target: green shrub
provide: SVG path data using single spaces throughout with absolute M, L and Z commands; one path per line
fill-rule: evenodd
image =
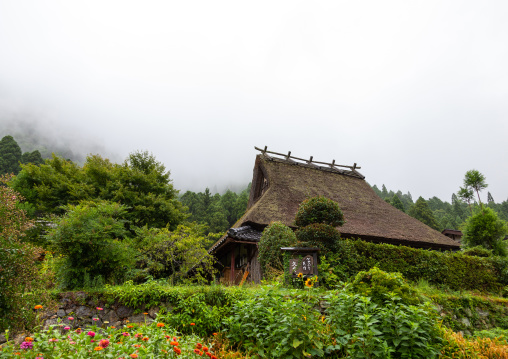
M 325 343 L 330 339 L 319 329 L 323 327 L 319 319 L 321 315 L 319 311 L 307 302 L 269 290 L 247 299 L 234 303 L 232 310 L 233 315 L 226 319 L 226 335 L 233 344 L 240 345 L 248 351 L 254 352 L 262 358 L 295 358 L 316 357 L 323 357 Z
M 26 232 L 35 225 L 27 216 L 25 211 L 17 206 L 23 199 L 19 194 L 7 186 L 12 177 L 1 175 L 0 180 L 0 332 L 8 328 L 19 330 L 34 324 L 35 316 L 33 306 L 45 304 L 49 300 L 46 291 L 47 278 L 37 266 L 37 260 L 45 251 L 25 241 Z
M 400 272 L 407 280 L 415 282 L 423 278 L 433 285 L 444 286 L 454 290 L 478 290 L 498 293 L 504 285 L 508 285 L 508 260 L 503 257 L 493 257 L 483 258 L 465 255 L 459 252 L 443 252 L 406 247 L 387 244 L 379 244 L 358 240 L 345 239 L 339 241 L 337 250 L 326 255 L 326 262 L 328 273 L 330 269 L 341 280 L 346 280 L 354 276 L 361 271 L 367 271 L 375 267 L 387 272 Z
M 273 222 L 267 227 L 263 231 L 258 247 L 259 253 L 258 258 L 263 273 L 265 273 L 269 267 L 279 270 L 283 270 L 283 255 L 280 249 L 282 247 L 294 246 L 297 243 L 295 234 L 289 227 L 280 222 Z
M 421 299 L 416 291 L 410 286 L 408 284 L 400 273 L 388 273 L 375 267 L 367 271 L 363 271 L 358 273 L 352 283 L 352 288 L 354 292 L 362 295 L 371 297 L 373 302 L 378 304 L 382 304 L 394 295 L 400 297 L 401 303 L 408 304 L 417 304 L 421 303 Z
M 335 250 L 340 239 L 340 233 L 333 227 L 329 225 L 320 223 L 313 223 L 301 228 L 296 231 L 296 236 L 298 240 L 298 245 L 301 247 L 318 247 L 325 250 Z
M 346 290 L 333 292 L 324 298 L 330 305 L 326 311 L 336 342 L 335 349 L 338 357 L 343 358 L 434 358 L 439 355 L 440 340 L 437 328 L 437 316 L 430 304 L 409 305 L 402 302 L 399 297 L 391 292 L 384 300 L 383 305 L 379 305 L 368 296 L 354 293 L 346 285 Z
M 125 237 L 126 231 L 122 217 L 127 208 L 116 203 L 102 202 L 85 202 L 79 205 L 66 207 L 67 213 L 63 216 L 55 220 L 55 226 L 48 231 L 47 238 L 58 253 L 63 255 L 57 263 L 57 275 L 61 287 L 70 289 L 83 288 L 87 280 L 89 285 L 100 285 L 105 282 L 109 283 L 122 281 L 133 267 L 134 256 L 130 246 L 119 238 Z
M 483 257 L 490 257 L 493 255 L 492 250 L 487 249 L 481 246 L 475 246 L 473 247 L 467 248 L 462 251 L 462 254 L 470 256 Z
M 184 334 L 196 334 L 202 336 L 210 336 L 212 333 L 221 331 L 225 313 L 229 312 L 229 308 L 225 307 L 209 306 L 205 300 L 205 295 L 202 293 L 197 293 L 187 297 L 178 299 L 176 305 L 172 307 L 171 312 L 159 315 L 158 319 L 173 328 Z M 189 324 L 194 322 L 194 325 Z
M 498 218 L 497 213 L 492 209 L 488 207 L 485 207 L 481 210 L 479 210 L 466 220 L 463 230 L 463 235 L 461 240 L 464 247 L 472 247 L 480 245 L 487 249 L 492 250 L 495 255 L 507 256 L 508 252 L 506 243 L 503 239 L 508 232 L 508 224 L 504 221 Z
M 317 223 L 327 224 L 333 227 L 341 226 L 345 223 L 343 214 L 337 202 L 331 200 L 322 196 L 313 197 L 306 200 L 301 203 L 295 217 L 295 224 L 299 227 L 304 227 L 310 224 Z

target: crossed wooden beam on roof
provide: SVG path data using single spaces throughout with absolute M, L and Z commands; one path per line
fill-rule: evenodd
M 334 168 L 338 167 L 347 168 L 351 170 L 356 172 L 357 169 L 361 169 L 361 167 L 358 167 L 355 162 L 353 166 L 341 165 L 335 163 L 335 159 L 330 163 L 317 161 L 313 160 L 313 156 L 310 156 L 309 160 L 291 156 L 291 150 L 286 154 L 279 153 L 270 151 L 267 150 L 267 145 L 262 149 L 257 147 L 253 147 L 257 150 L 265 154 L 267 153 L 283 157 L 286 160 L 290 161 L 294 160 L 298 160 L 306 163 L 310 165 L 315 164 L 319 164 L 329 166 L 330 168 Z

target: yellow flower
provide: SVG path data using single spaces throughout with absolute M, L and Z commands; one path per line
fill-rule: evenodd
M 303 276 L 303 273 L 298 273 L 297 277 L 300 278 L 304 277 Z
M 325 318 L 325 316 L 322 316 L 321 319 L 321 320 L 324 324 Z
M 311 279 L 310 278 L 305 281 L 305 286 L 310 288 L 313 287 L 313 283 Z

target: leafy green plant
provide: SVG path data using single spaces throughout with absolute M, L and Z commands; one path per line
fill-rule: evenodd
M 231 311 L 232 315 L 225 320 L 226 330 L 226 335 L 233 344 L 240 345 L 248 351 L 255 353 L 263 358 L 302 358 L 310 356 L 317 357 L 322 357 L 326 354 L 323 349 L 329 338 L 324 331 L 325 327 L 320 319 L 322 314 L 306 301 L 277 293 L 272 290 L 266 290 L 253 297 L 235 303 Z
M 467 218 L 463 230 L 462 244 L 465 248 L 474 247 L 480 245 L 487 249 L 492 250 L 493 254 L 502 256 L 506 256 L 508 253 L 507 245 L 503 239 L 508 232 L 508 223 L 498 218 L 497 213 L 492 209 L 488 207 L 484 207 L 483 209 L 475 212 L 471 217 Z
M 386 272 L 375 267 L 367 271 L 363 271 L 358 273 L 352 282 L 352 290 L 356 293 L 366 296 L 371 297 L 373 303 L 382 304 L 394 295 L 398 296 L 403 304 L 417 304 L 421 303 L 421 299 L 418 294 L 404 279 L 400 273 L 392 273 Z
M 296 214 L 295 221 L 295 225 L 299 227 L 304 227 L 310 224 L 318 223 L 329 225 L 333 227 L 341 226 L 345 223 L 343 214 L 337 202 L 322 196 L 316 196 L 318 197 L 313 197 L 306 200 L 301 203 Z
M 353 293 L 350 285 L 346 285 L 344 290 L 332 293 L 325 297 L 329 305 L 326 311 L 331 328 L 335 335 L 336 342 L 326 349 L 335 352 L 339 357 L 356 358 L 434 358 L 438 356 L 440 339 L 436 324 L 438 318 L 429 304 L 415 306 L 402 303 L 401 298 L 392 292 L 387 294 L 382 305 L 375 302 L 369 296 Z
M 278 270 L 283 270 L 283 255 L 280 249 L 282 247 L 292 246 L 296 244 L 296 237 L 292 229 L 280 222 L 273 222 L 267 227 L 263 231 L 258 247 L 259 253 L 258 257 L 263 273 L 266 273 L 268 267 L 274 268 Z
M 45 290 L 48 284 L 49 274 L 44 274 L 37 265 L 39 258 L 44 255 L 44 250 L 24 241 L 26 233 L 35 224 L 27 217 L 26 212 L 17 206 L 23 199 L 19 194 L 7 186 L 12 176 L 0 176 L 0 312 L 0 329 L 10 328 L 19 330 L 25 327 L 31 327 L 34 323 L 35 316 L 32 309 L 37 301 L 49 302 L 49 298 Z
M 84 202 L 76 206 L 66 206 L 67 214 L 55 220 L 55 226 L 49 229 L 47 236 L 53 247 L 62 256 L 57 263 L 57 276 L 63 288 L 81 288 L 86 278 L 88 278 L 88 283 L 112 282 L 123 281 L 133 267 L 133 261 L 134 257 L 130 245 L 119 239 L 126 235 L 124 222 L 121 218 L 126 208 L 116 203 L 102 201 L 98 202 Z
M 226 313 L 230 310 L 226 307 L 209 306 L 205 301 L 205 294 L 198 293 L 185 298 L 179 298 L 175 306 L 171 308 L 171 311 L 161 315 L 161 320 L 165 322 L 170 326 L 185 334 L 196 334 L 202 336 L 208 336 L 215 332 L 219 332 L 222 328 L 222 323 Z

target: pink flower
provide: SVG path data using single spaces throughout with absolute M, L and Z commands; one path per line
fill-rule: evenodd
M 20 349 L 32 349 L 33 347 L 33 343 L 29 341 L 25 341 L 20 344 Z
M 68 317 L 68 320 L 72 321 L 73 319 L 74 321 L 74 317 Z
M 71 327 L 68 326 L 64 327 L 64 330 L 70 330 L 70 328 Z
M 94 321 L 98 321 L 100 319 L 98 318 L 93 318 Z
M 50 339 L 49 338 L 49 342 L 58 342 L 58 339 L 54 338 Z
M 99 342 L 99 346 L 103 348 L 107 348 L 108 347 L 110 343 L 108 339 L 104 339 Z
M 86 334 L 93 338 L 95 336 L 95 332 L 91 331 L 90 331 Z
M 96 340 L 91 340 L 91 343 L 94 343 L 95 341 Z
M 96 307 L 97 310 L 101 311 L 104 309 L 100 307 Z
M 71 346 L 72 345 L 76 344 L 76 342 L 74 341 L 70 341 Z
M 128 336 L 131 335 L 127 332 L 123 332 L 122 335 L 124 336 Z

